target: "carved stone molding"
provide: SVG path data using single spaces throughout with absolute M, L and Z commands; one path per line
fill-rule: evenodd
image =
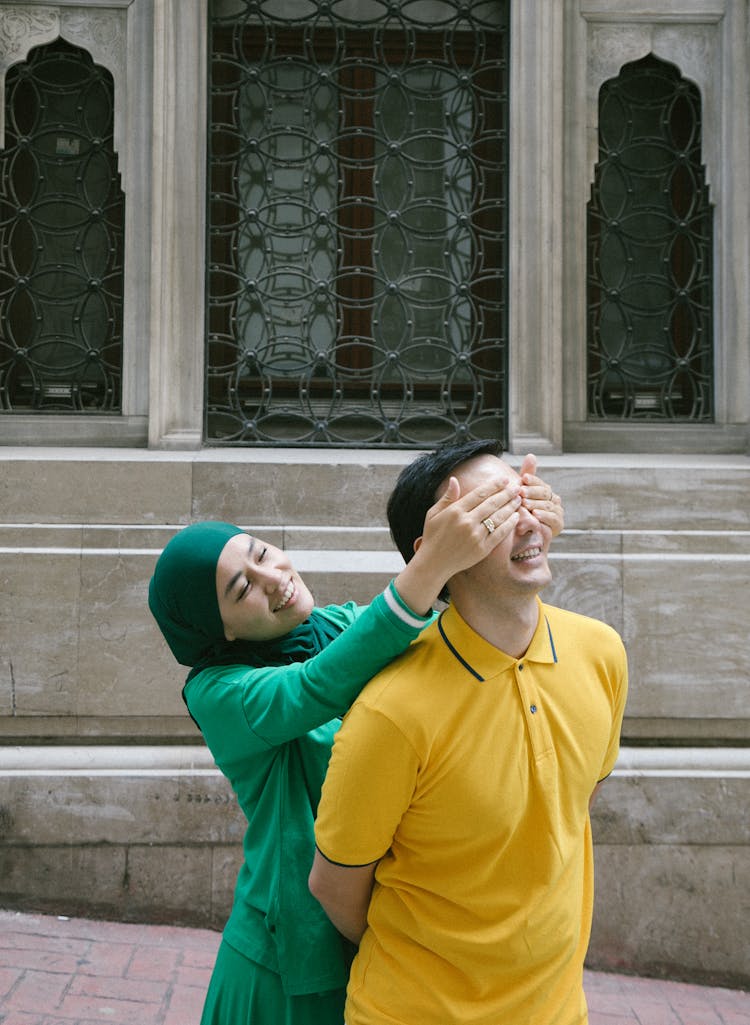
M 720 66 L 718 24 L 713 20 L 707 23 L 663 24 L 592 22 L 588 25 L 587 72 L 588 180 L 593 181 L 598 154 L 598 106 L 599 92 L 603 83 L 618 76 L 623 66 L 643 58 L 649 53 L 676 66 L 684 78 L 693 81 L 700 89 L 704 119 L 704 160 L 708 182 L 713 180 L 712 171 L 717 150 L 712 138 L 719 126 L 718 95 L 715 69 Z
M 116 79 L 124 78 L 126 49 L 126 12 L 113 10 L 89 11 L 82 13 L 78 10 L 72 11 L 62 10 L 61 15 L 61 33 L 66 40 L 84 48 L 89 52 L 96 63 L 106 67 Z
M 0 7 L 0 96 L 4 90 L 5 75 L 10 67 L 26 59 L 32 48 L 52 42 L 59 36 L 87 51 L 95 62 L 111 72 L 115 82 L 116 108 L 115 147 L 119 150 L 123 135 L 122 114 L 124 107 L 126 76 L 126 11 L 109 9 L 58 8 L 52 5 L 31 9 L 19 3 Z M 0 103 L 0 148 L 4 147 L 4 105 Z
M 38 8 L 32 11 L 20 5 L 10 5 L 0 7 L 0 75 L 3 81 L 7 68 L 24 59 L 32 47 L 54 40 L 59 33 L 60 18 L 57 9 L 52 7 Z

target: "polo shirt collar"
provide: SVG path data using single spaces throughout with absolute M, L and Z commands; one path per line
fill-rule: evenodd
M 438 631 L 445 645 L 456 660 L 462 664 L 475 679 L 483 681 L 509 669 L 520 662 L 556 663 L 557 657 L 553 635 L 541 601 L 537 596 L 537 603 L 539 614 L 537 626 L 527 650 L 521 658 L 517 659 L 502 651 L 478 635 L 463 619 L 452 604 L 439 616 Z

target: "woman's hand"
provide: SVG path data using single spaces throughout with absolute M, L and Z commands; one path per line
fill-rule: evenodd
M 481 561 L 512 532 L 518 520 L 518 509 L 521 503 L 520 483 L 501 476 L 483 482 L 462 496 L 457 477 L 451 477 L 444 493 L 426 514 L 423 536 L 415 544 L 415 555 L 394 582 L 401 597 L 415 612 L 426 613 L 451 577 Z
M 560 497 L 552 491 L 552 488 L 536 475 L 537 462 L 535 455 L 529 454 L 524 458 L 519 472 L 522 484 L 520 491 L 523 504 L 540 522 L 550 529 L 553 537 L 559 535 L 564 527 L 564 510 Z

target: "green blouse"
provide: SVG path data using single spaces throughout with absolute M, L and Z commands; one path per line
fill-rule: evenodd
M 366 682 L 406 648 L 433 616 L 419 617 L 404 605 L 392 584 L 368 606 L 328 606 L 318 611 L 342 631 L 325 649 L 307 661 L 258 669 L 240 665 L 208 667 L 189 680 L 184 689 L 185 700 L 220 770 L 230 782 L 248 824 L 243 843 L 244 859 L 237 881 L 232 911 L 224 932 L 225 941 L 246 956 L 279 974 L 287 995 L 322 992 L 347 985 L 348 966 L 344 942 L 308 889 L 307 881 L 314 854 L 314 819 L 335 733 L 342 717 Z

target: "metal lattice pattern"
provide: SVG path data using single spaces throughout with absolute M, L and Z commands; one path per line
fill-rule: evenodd
M 307 0 L 303 3 L 217 2 L 212 9 L 207 395 L 207 438 L 214 443 L 416 447 L 454 437 L 505 437 L 506 350 L 507 34 L 505 3 L 431 1 L 405 4 L 362 0 Z
M 589 419 L 674 420 L 707 421 L 713 417 L 712 272 L 712 215 L 701 157 L 701 110 L 699 90 L 680 76 L 677 69 L 651 56 L 624 67 L 619 77 L 601 87 L 599 111 L 600 152 L 589 211 L 588 348 Z
M 10 68 L 5 82 L 6 148 L 0 154 L 0 408 L 4 412 L 102 413 L 120 411 L 121 395 L 124 204 L 113 147 L 113 84 L 111 74 L 94 65 L 89 55 L 61 40 L 31 51 L 28 62 Z

